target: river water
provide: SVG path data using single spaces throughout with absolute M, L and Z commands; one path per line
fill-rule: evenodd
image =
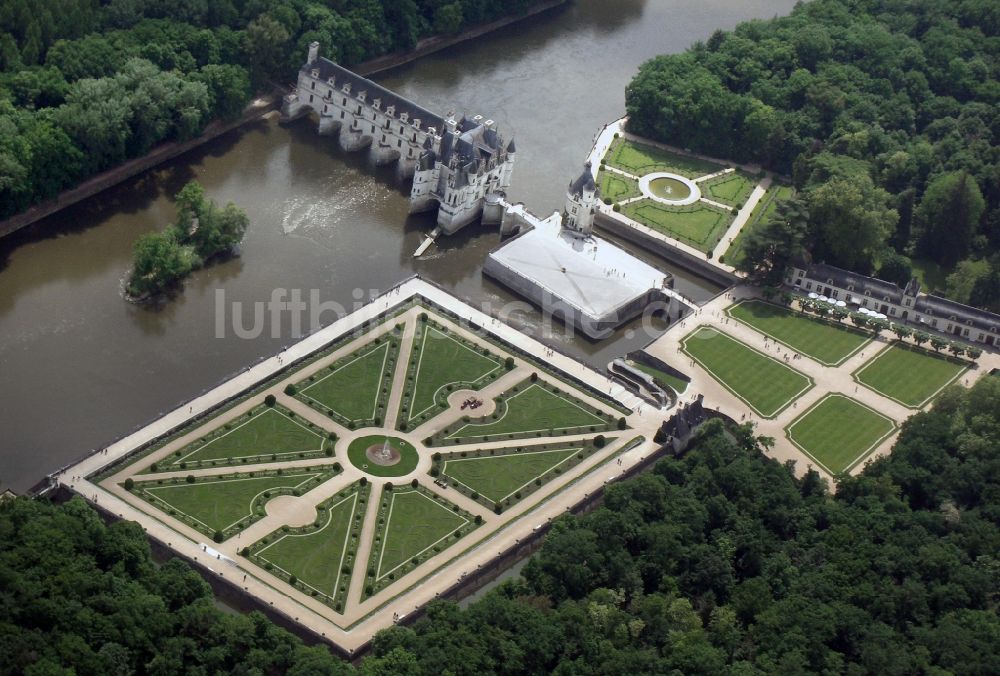
M 268 300 L 275 288 L 294 289 L 348 306 L 417 272 L 475 304 L 498 306 L 514 298 L 481 275 L 482 260 L 500 240 L 493 229 L 471 226 L 415 261 L 411 255 L 433 223 L 431 216 L 407 217 L 405 189 L 390 169 L 372 169 L 365 156 L 340 153 L 333 139 L 318 137 L 308 119 L 285 128 L 270 120 L 251 125 L 0 241 L 0 488 L 26 489 L 48 473 L 125 434 L 297 339 L 286 315 L 273 336 L 269 326 L 257 339 L 238 338 L 231 327 L 231 301 L 243 302 L 246 327 L 252 326 L 251 304 Z M 577 0 L 569 5 L 392 71 L 376 79 L 432 109 L 485 115 L 516 135 L 518 154 L 510 196 L 542 216 L 562 206 L 567 182 L 577 174 L 599 128 L 624 113 L 624 88 L 642 62 L 656 54 L 681 51 L 692 42 L 745 19 L 789 12 L 793 0 L 615 0 Z M 160 309 L 134 306 L 122 300 L 121 289 L 135 239 L 173 219 L 172 195 L 195 178 L 217 202 L 235 201 L 252 220 L 239 258 L 199 271 L 188 280 L 181 295 Z M 545 331 L 534 312 L 521 313 L 527 329 L 560 349 L 598 367 L 653 338 L 633 324 L 599 345 L 567 334 L 559 324 Z M 675 271 L 677 289 L 699 301 L 713 295 L 718 288 L 652 259 L 660 268 Z M 217 337 L 217 289 L 226 295 L 225 336 Z M 318 318 L 326 324 L 335 317 L 329 311 Z

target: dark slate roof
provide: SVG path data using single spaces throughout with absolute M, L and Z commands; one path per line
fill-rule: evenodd
M 949 319 L 954 316 L 956 322 L 963 324 L 971 323 L 975 327 L 987 331 L 992 328 L 1000 329 L 1000 316 L 990 312 L 964 305 L 952 300 L 928 294 L 918 294 L 920 286 L 915 279 L 906 285 L 905 293 L 911 297 L 917 296 L 914 306 L 915 312 L 935 318 Z M 872 298 L 882 301 L 886 296 L 894 305 L 902 305 L 904 290 L 894 283 L 858 274 L 828 264 L 811 264 L 806 271 L 806 277 L 815 282 L 826 284 L 828 280 L 832 280 L 832 285 L 844 289 L 852 286 L 854 295 L 864 295 L 867 290 Z
M 903 290 L 895 283 L 863 275 L 823 263 L 811 264 L 806 271 L 806 275 L 809 279 L 825 284 L 832 279 L 832 285 L 841 288 L 853 287 L 852 293 L 859 295 L 869 295 L 874 298 L 881 300 L 888 297 L 890 302 L 900 305 L 903 295 Z
M 335 77 L 335 86 L 339 90 L 346 84 L 351 84 L 351 97 L 363 91 L 367 91 L 366 101 L 370 102 L 377 98 L 381 100 L 381 110 L 383 111 L 390 106 L 394 106 L 397 119 L 403 113 L 407 113 L 411 122 L 415 119 L 421 119 L 421 130 L 433 126 L 440 132 L 444 129 L 445 123 L 444 118 L 373 82 L 344 68 L 326 58 L 322 57 L 315 62 L 303 66 L 302 70 L 308 74 L 314 69 L 318 69 L 320 79 L 326 81 L 331 77 Z
M 585 163 L 583 173 L 574 181 L 570 183 L 569 192 L 572 195 L 577 196 L 581 195 L 584 190 L 592 191 L 596 191 L 596 184 L 591 170 L 592 165 L 589 161 Z
M 507 152 L 511 154 L 516 153 L 516 149 L 514 139 L 512 138 L 507 148 Z
M 920 313 L 931 317 L 949 319 L 954 316 L 957 322 L 963 324 L 970 322 L 975 327 L 985 330 L 992 328 L 1000 329 L 1000 316 L 990 312 L 972 307 L 944 298 L 928 294 L 919 298 L 915 304 L 915 310 Z

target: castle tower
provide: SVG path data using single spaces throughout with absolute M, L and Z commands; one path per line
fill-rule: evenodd
M 592 171 L 592 164 L 588 161 L 584 166 L 584 171 L 577 179 L 569 184 L 563 220 L 563 226 L 569 233 L 584 237 L 591 236 L 598 201 L 600 197 L 600 191 L 596 184 Z
M 307 65 L 312 64 L 316 62 L 319 56 L 320 43 L 318 41 L 314 41 L 309 44 L 308 52 Z

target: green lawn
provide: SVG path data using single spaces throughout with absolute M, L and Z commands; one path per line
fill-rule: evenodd
M 623 205 L 622 213 L 636 221 L 661 232 L 706 253 L 715 249 L 732 220 L 732 215 L 701 203 L 687 206 L 675 207 L 660 204 L 650 199 L 644 199 Z
M 668 386 L 678 394 L 682 394 L 690 383 L 667 372 L 639 362 L 630 361 L 629 365 L 651 376 L 657 380 Z
M 895 430 L 895 422 L 863 404 L 840 394 L 829 394 L 785 428 L 788 438 L 822 468 L 833 475 L 849 470 L 864 459 L 874 448 Z
M 598 172 L 597 180 L 600 190 L 602 198 L 608 198 L 615 202 L 641 195 L 637 181 L 613 172 L 602 170 Z
M 371 424 L 381 417 L 380 412 L 389 395 L 381 390 L 390 384 L 398 352 L 398 344 L 395 340 L 384 339 L 379 342 L 374 342 L 337 361 L 297 384 L 299 398 L 341 422 L 360 424 Z
M 162 510 L 172 509 L 189 518 L 192 525 L 211 537 L 218 530 L 228 537 L 263 516 L 263 506 L 271 497 L 305 491 L 315 487 L 335 474 L 331 469 L 313 468 L 306 470 L 292 471 L 279 475 L 273 473 L 263 476 L 251 476 L 243 474 L 220 477 L 196 478 L 192 484 L 182 479 L 177 483 L 150 481 L 137 483 L 133 490 L 141 497 Z
M 956 379 L 968 368 L 968 364 L 948 357 L 931 353 L 918 348 L 900 343 L 894 343 L 865 364 L 854 373 L 855 380 L 880 393 L 910 408 L 922 408 L 942 389 Z
M 400 452 L 400 458 L 396 465 L 379 465 L 367 459 L 367 449 L 372 446 L 385 444 L 386 435 L 375 435 L 360 437 L 352 441 L 348 448 L 348 457 L 352 464 L 363 471 L 371 475 L 383 477 L 402 476 L 413 471 L 418 463 L 419 456 L 413 445 L 400 438 L 389 436 L 390 445 Z
M 587 432 L 593 426 L 595 431 L 607 431 L 614 422 L 613 417 L 598 413 L 591 407 L 563 392 L 553 392 L 541 383 L 520 383 L 517 392 L 504 393 L 497 400 L 496 413 L 484 420 L 463 424 L 458 422 L 458 429 L 451 431 L 444 429 L 443 433 L 448 440 L 474 440 L 479 441 L 516 436 L 547 436 L 555 432 Z
M 306 586 L 329 598 L 335 598 L 342 579 L 345 586 L 349 583 L 350 575 L 343 572 L 355 516 L 358 512 L 358 491 L 353 491 L 349 496 L 339 498 L 320 513 L 317 520 L 320 526 L 307 528 L 301 533 L 278 534 L 277 539 L 254 553 L 254 557 L 265 564 L 269 563 L 288 576 L 293 575 Z
M 503 455 L 465 458 L 450 458 L 444 462 L 442 470 L 443 475 L 456 480 L 494 502 L 501 502 L 534 480 L 543 476 L 583 449 L 580 448 L 567 448 L 554 450 L 534 451 L 528 449 Z
M 714 329 L 701 327 L 682 340 L 683 351 L 699 363 L 719 382 L 763 417 L 770 418 L 775 416 L 796 398 L 812 387 L 812 381 L 806 376 L 786 365 Z
M 710 199 L 734 206 L 745 204 L 757 182 L 739 171 L 730 173 L 700 184 L 701 193 Z
M 789 186 L 780 185 L 774 182 L 756 206 L 748 221 L 740 231 L 732 244 L 725 252 L 725 262 L 730 265 L 737 266 L 744 257 L 743 245 L 750 233 L 758 229 L 771 218 L 775 211 L 779 202 L 789 199 L 794 195 L 794 189 Z
M 381 537 L 381 546 L 373 549 L 375 580 L 379 581 L 414 559 L 426 553 L 436 545 L 441 544 L 447 546 L 447 540 L 460 528 L 470 522 L 467 517 L 455 512 L 420 490 L 398 489 L 391 492 L 387 497 L 389 504 L 384 523 L 379 530 Z
M 613 141 L 604 159 L 608 165 L 616 167 L 637 176 L 660 171 L 672 172 L 690 179 L 717 172 L 724 168 L 720 165 L 684 155 L 670 152 L 651 146 L 619 138 Z
M 424 322 L 415 338 L 409 373 L 414 379 L 402 401 L 400 420 L 406 420 L 408 427 L 416 426 L 443 410 L 450 392 L 457 389 L 480 389 L 504 371 L 503 359 L 491 352 L 484 354 L 483 349 L 459 339 L 447 331 Z
M 810 357 L 828 366 L 838 366 L 871 340 L 870 335 L 849 327 L 806 316 L 784 307 L 758 300 L 746 300 L 729 307 L 727 314 L 794 350 Z
M 242 416 L 222 426 L 208 435 L 192 443 L 161 464 L 163 469 L 170 469 L 180 465 L 190 466 L 213 460 L 222 465 L 234 464 L 238 461 L 270 461 L 272 454 L 283 460 L 300 453 L 310 456 L 320 455 L 330 442 L 322 432 L 301 419 L 289 417 L 291 413 L 279 406 L 271 407 L 262 406 L 250 412 L 250 417 Z

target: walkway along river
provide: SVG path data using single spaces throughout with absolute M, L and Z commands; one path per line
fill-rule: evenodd
M 268 301 L 274 288 L 319 290 L 321 299 L 346 304 L 418 272 L 473 303 L 497 306 L 515 299 L 481 276 L 484 255 L 500 241 L 494 230 L 472 227 L 439 243 L 424 260 L 411 257 L 432 219 L 406 217 L 406 191 L 396 183 L 393 170 L 368 168 L 364 156 L 340 153 L 332 139 L 318 137 L 308 120 L 286 128 L 269 119 L 223 136 L 190 153 L 0 241 L 0 487 L 24 491 L 49 472 L 114 439 L 294 340 L 289 322 L 277 334 L 246 341 L 228 330 L 225 338 L 216 338 L 216 289 L 224 290 L 227 301 L 243 302 L 247 326 L 252 321 L 251 303 Z M 676 51 L 746 18 L 787 13 L 793 0 L 711 0 L 695 4 L 664 0 L 579 1 L 425 58 L 377 78 L 384 84 L 434 110 L 485 114 L 516 134 L 518 153 L 511 196 L 542 215 L 562 206 L 565 187 L 603 124 L 623 115 L 624 88 L 642 61 L 658 53 Z M 121 283 L 130 264 L 132 244 L 139 235 L 160 228 L 173 217 L 172 195 L 195 177 L 218 202 L 235 201 L 252 219 L 240 257 L 192 275 L 180 296 L 159 310 L 130 305 L 121 298 Z M 566 335 L 558 324 L 548 340 L 559 349 L 600 367 L 651 338 L 625 326 L 615 338 L 596 344 Z M 707 299 L 717 287 L 675 271 L 678 288 L 691 297 Z M 525 317 L 529 325 L 538 324 L 533 311 Z

